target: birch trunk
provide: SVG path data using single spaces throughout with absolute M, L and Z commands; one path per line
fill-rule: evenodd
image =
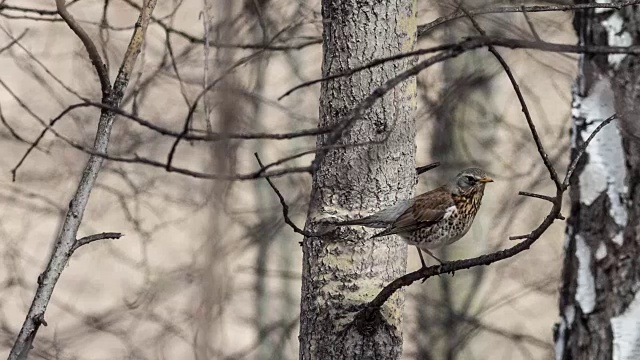
M 639 75 L 637 58 L 620 55 L 585 55 L 580 57 L 579 70 L 573 93 L 573 112 L 572 148 L 579 146 L 600 122 L 617 111 L 621 119 L 604 128 L 591 143 L 573 178 L 570 189 L 571 213 L 568 222 L 560 305 L 561 320 L 555 329 L 556 347 L 556 359 L 613 359 L 628 360 L 640 358 L 640 297 L 635 295 L 640 285 L 639 238 L 637 231 L 640 212 L 638 194 L 639 187 L 640 153 L 638 146 L 638 103 Z M 628 8 L 619 11 L 606 9 L 577 12 L 574 23 L 581 44 L 628 46 L 637 43 L 638 10 Z
M 382 316 L 371 323 L 367 331 L 347 326 L 361 305 L 372 299 L 384 285 L 405 273 L 407 246 L 397 237 L 368 239 L 374 232 L 355 227 L 340 229 L 331 236 L 303 239 L 303 277 L 301 307 L 300 359 L 398 359 L 402 350 L 401 323 L 404 299 L 403 293 L 395 294 L 382 309 Z M 314 232 L 320 219 L 337 216 L 341 218 L 363 216 L 412 196 L 415 184 L 415 132 L 414 111 L 416 106 L 415 79 L 411 79 L 388 93 L 342 136 L 340 145 L 385 140 L 382 144 L 343 148 L 329 152 L 314 174 L 312 192 L 306 229 Z M 414 0 L 400 0 L 389 2 L 373 0 L 347 1 L 339 0 L 323 0 L 322 5 L 323 27 L 323 76 L 339 73 L 378 58 L 412 50 L 415 44 L 416 26 Z M 323 83 L 321 88 L 320 109 L 320 126 L 329 126 L 337 122 L 378 86 L 412 64 L 413 59 L 405 59 Z M 317 145 L 322 146 L 327 138 L 319 137 Z

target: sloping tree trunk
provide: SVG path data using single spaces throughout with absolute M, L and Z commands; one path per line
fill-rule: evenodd
M 355 227 L 340 229 L 331 236 L 303 239 L 303 277 L 301 307 L 300 359 L 398 359 L 402 350 L 401 322 L 404 298 L 402 293 L 395 294 L 385 305 L 380 318 L 366 331 L 347 326 L 361 305 L 372 299 L 386 283 L 405 273 L 407 246 L 396 236 L 368 239 L 374 232 Z M 318 221 L 335 215 L 343 219 L 366 215 L 412 196 L 415 183 L 415 79 L 411 79 L 385 95 L 351 128 L 343 133 L 339 144 L 363 143 L 387 139 L 384 143 L 330 150 L 315 173 L 306 230 L 316 231 Z M 378 58 L 412 50 L 416 41 L 415 2 L 411 0 L 388 2 L 373 0 L 350 1 L 338 0 L 323 0 L 322 4 L 324 52 L 322 71 L 323 76 L 339 73 Z M 320 126 L 329 126 L 339 121 L 375 88 L 411 65 L 411 58 L 366 70 L 351 76 L 324 82 L 321 87 L 320 110 Z M 322 146 L 328 138 L 320 137 L 316 146 Z
M 580 58 L 578 76 L 574 89 L 572 146 L 574 151 L 604 119 L 617 112 L 621 118 L 603 129 L 590 145 L 573 178 L 570 191 L 571 213 L 568 222 L 560 305 L 561 320 L 555 329 L 556 345 L 556 359 L 640 359 L 640 297 L 636 296 L 640 283 L 640 239 L 637 229 L 640 222 L 640 202 L 638 198 L 640 187 L 640 150 L 638 146 L 640 115 L 640 72 L 638 58 L 622 55 L 585 55 Z M 581 44 L 625 46 L 638 43 L 638 11 L 630 7 L 620 11 L 603 9 L 577 12 L 573 22 Z

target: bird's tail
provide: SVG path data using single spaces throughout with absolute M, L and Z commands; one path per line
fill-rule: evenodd
M 407 210 L 412 203 L 412 200 L 402 200 L 393 206 L 363 218 L 348 220 L 336 223 L 337 226 L 360 225 L 372 228 L 386 228 L 393 224 L 399 216 Z
M 336 226 L 341 226 L 360 225 L 368 225 L 370 222 L 370 217 L 364 217 L 366 218 L 354 219 L 350 220 L 342 221 L 335 223 Z
M 379 213 L 362 218 L 358 219 L 346 220 L 334 224 L 337 226 L 342 226 L 359 225 L 371 228 L 386 228 L 393 222 L 381 217 Z

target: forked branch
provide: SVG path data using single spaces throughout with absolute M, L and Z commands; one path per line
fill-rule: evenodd
M 37 289 L 25 320 L 9 354 L 8 360 L 18 360 L 27 359 L 34 340 L 41 325 L 47 325 L 44 316 L 56 284 L 75 249 L 85 244 L 105 238 L 116 237 L 120 234 L 103 234 L 78 240 L 76 238 L 92 190 L 105 158 L 99 155 L 107 153 L 111 131 L 116 115 L 114 111 L 102 110 L 92 151 L 96 153 L 90 156 L 83 172 L 75 193 L 70 202 L 64 221 L 45 271 L 39 276 Z M 56 0 L 58 11 L 67 24 L 82 41 L 97 72 L 100 79 L 103 97 L 102 102 L 117 109 L 121 102 L 144 38 L 151 14 L 156 4 L 156 0 L 144 0 L 142 9 L 113 87 L 109 83 L 105 67 L 93 43 L 86 33 L 66 10 L 64 0 Z

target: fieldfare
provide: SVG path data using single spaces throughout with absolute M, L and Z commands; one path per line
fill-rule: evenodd
M 407 243 L 417 247 L 423 267 L 426 266 L 420 249 L 441 263 L 439 259 L 432 254 L 430 250 L 451 244 L 462 238 L 469 230 L 480 206 L 486 183 L 493 181 L 486 172 L 478 168 L 468 168 L 459 173 L 447 184 L 411 199 L 402 201 L 393 206 L 361 219 L 350 220 L 338 223 L 337 226 L 350 225 L 361 225 L 372 228 L 386 228 L 372 237 L 377 237 L 396 234 L 403 238 Z

